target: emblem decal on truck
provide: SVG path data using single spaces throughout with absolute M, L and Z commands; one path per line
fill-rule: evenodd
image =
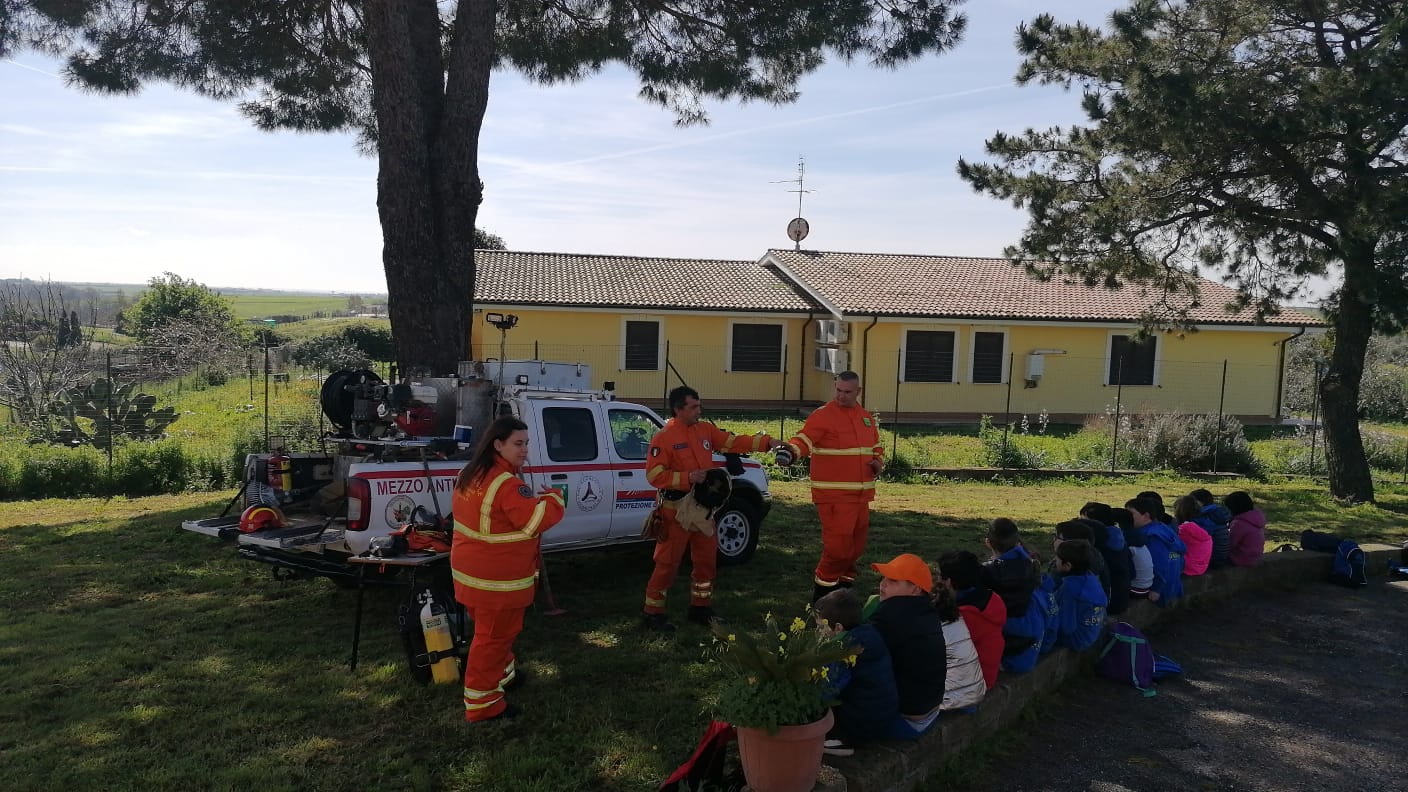
M 601 502 L 601 486 L 595 478 L 590 476 L 583 476 L 581 480 L 580 491 L 577 501 L 579 509 L 585 512 L 593 511 Z
M 386 523 L 393 527 L 398 527 L 409 521 L 415 506 L 413 499 L 404 495 L 398 495 L 390 500 L 385 511 Z

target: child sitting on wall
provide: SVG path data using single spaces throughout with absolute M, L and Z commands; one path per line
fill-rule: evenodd
M 987 690 L 983 671 L 974 642 L 961 614 L 955 593 L 945 584 L 935 586 L 933 597 L 934 607 L 942 622 L 946 652 L 945 690 L 941 710 L 971 710 L 981 701 Z
M 886 564 L 873 563 L 871 568 L 882 575 L 880 586 L 880 603 L 869 620 L 883 638 L 891 658 L 896 684 L 900 717 L 891 736 L 896 738 L 913 739 L 928 731 L 938 717 L 945 692 L 947 661 L 943 625 L 932 604 L 933 579 L 928 564 L 914 554 L 901 554 Z
M 1104 624 L 1108 600 L 1097 579 L 1089 568 L 1091 559 L 1096 555 L 1092 546 L 1084 540 L 1067 540 L 1057 546 L 1055 563 L 1058 571 L 1058 583 L 1055 594 L 1058 605 L 1058 619 L 1057 644 L 1082 652 L 1098 640 Z
M 1232 516 L 1229 526 L 1230 541 L 1229 560 L 1233 565 L 1247 567 L 1256 566 L 1261 562 L 1265 547 L 1265 534 L 1266 518 L 1262 511 L 1257 508 L 1249 494 L 1243 491 L 1236 491 L 1224 496 L 1224 505 Z
M 1134 528 L 1144 536 L 1152 564 L 1153 581 L 1147 597 L 1162 607 L 1169 606 L 1183 595 L 1182 579 L 1186 546 L 1169 525 L 1157 520 L 1154 516 L 1159 510 L 1158 505 L 1142 497 L 1127 501 L 1126 506 Z
M 1224 506 L 1216 503 L 1211 492 L 1203 487 L 1189 493 L 1200 503 L 1200 515 L 1193 520 L 1208 532 L 1213 543 L 1209 565 L 1209 569 L 1216 569 L 1229 564 L 1230 540 L 1230 523 L 1232 515 Z
M 883 638 L 874 626 L 861 620 L 862 604 L 858 596 L 848 589 L 838 589 L 822 597 L 814 605 L 819 626 L 830 633 L 843 635 L 846 644 L 860 649 L 854 666 L 838 663 L 828 667 L 828 677 L 839 703 L 832 709 L 835 720 L 824 750 L 831 755 L 851 755 L 854 745 L 887 737 L 898 714 L 898 698 L 891 658 Z
M 1115 517 L 1109 505 L 1099 502 L 1088 502 L 1081 508 L 1080 517 L 1092 525 L 1092 530 L 1096 530 L 1095 526 L 1103 526 L 1106 536 L 1104 543 L 1098 542 L 1094 543 L 1106 566 L 1109 577 L 1109 604 L 1107 612 L 1112 615 L 1123 613 L 1128 607 L 1131 566 L 1129 550 L 1122 530 L 1115 521 Z
M 954 592 L 958 608 L 975 646 L 987 691 L 996 685 L 1005 644 L 1003 629 L 1007 618 L 1006 607 L 1002 599 L 983 585 L 983 569 L 976 555 L 967 551 L 951 551 L 940 556 L 938 563 L 940 578 L 937 585 L 948 588 Z
M 1046 625 L 1046 615 L 1043 604 L 1037 598 L 1041 571 L 1021 543 L 1017 526 L 1009 518 L 996 518 L 990 525 L 985 541 L 993 556 L 984 565 L 984 585 L 1002 597 L 1007 613 L 1004 631 L 1005 644 L 1002 668 L 1014 674 L 1032 671 L 1038 658 Z
M 1153 583 L 1153 563 L 1143 532 L 1135 528 L 1131 512 L 1127 509 L 1111 509 L 1112 515 L 1125 538 L 1131 566 L 1130 599 L 1147 599 Z
M 1213 550 L 1213 540 L 1208 531 L 1195 521 L 1201 514 L 1201 504 L 1191 494 L 1176 498 L 1174 505 L 1174 516 L 1177 526 L 1178 535 L 1187 548 L 1184 558 L 1184 567 L 1183 574 L 1187 576 L 1199 576 L 1207 571 Z

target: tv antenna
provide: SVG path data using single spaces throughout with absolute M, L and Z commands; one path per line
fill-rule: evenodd
M 803 157 L 799 155 L 797 168 L 798 176 L 794 179 L 775 181 L 770 183 L 784 183 L 797 185 L 796 190 L 788 190 L 788 192 L 795 192 L 798 196 L 798 205 L 797 216 L 788 223 L 786 231 L 788 236 L 794 243 L 794 250 L 800 251 L 800 242 L 809 235 L 809 223 L 802 215 L 802 209 L 803 195 L 814 191 L 804 188 L 805 165 Z

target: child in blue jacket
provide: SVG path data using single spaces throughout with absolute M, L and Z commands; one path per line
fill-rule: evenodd
M 862 620 L 863 607 L 859 597 L 847 589 L 841 588 L 822 597 L 814 605 L 819 623 L 833 634 L 843 634 L 847 644 L 861 649 L 854 667 L 838 662 L 827 667 L 832 693 L 840 701 L 832 708 L 835 721 L 826 747 L 831 755 L 847 755 L 851 746 L 887 737 L 899 711 L 897 687 L 890 654 L 883 638 L 876 628 Z
M 1145 498 L 1139 497 L 1126 502 L 1126 508 L 1130 513 L 1134 528 L 1145 536 L 1153 568 L 1153 584 L 1147 597 L 1161 607 L 1167 607 L 1183 595 L 1182 576 L 1186 546 L 1171 526 L 1156 520 L 1154 516 L 1161 508 Z
M 1104 624 L 1108 599 L 1098 579 L 1090 570 L 1091 558 L 1095 551 L 1089 543 L 1083 540 L 1069 540 L 1061 543 L 1056 550 L 1056 563 L 1059 579 L 1055 593 L 1058 609 L 1057 644 L 1082 652 L 1098 640 Z
M 994 556 L 983 565 L 983 585 L 998 595 L 1006 605 L 1007 617 L 1003 630 L 1005 643 L 1002 665 L 1003 670 L 1015 673 L 1031 672 L 1037 661 L 1046 627 L 1046 609 L 1040 592 L 1041 574 L 1036 563 L 1022 545 L 1016 523 L 1007 518 L 997 518 L 991 522 L 985 542 Z

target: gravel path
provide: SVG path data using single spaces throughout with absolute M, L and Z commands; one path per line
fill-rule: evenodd
M 1186 671 L 1182 679 L 1160 683 L 1158 696 L 1144 699 L 1131 687 L 1092 677 L 1068 684 L 978 775 L 973 789 L 1012 792 L 1051 790 L 1103 792 L 1178 790 L 1365 792 L 1408 789 L 1408 580 L 1375 580 L 1368 588 L 1354 591 L 1327 584 L 1308 585 L 1288 593 L 1247 595 L 1234 604 L 1195 610 L 1158 628 L 1150 636 L 1154 650 L 1179 662 Z

